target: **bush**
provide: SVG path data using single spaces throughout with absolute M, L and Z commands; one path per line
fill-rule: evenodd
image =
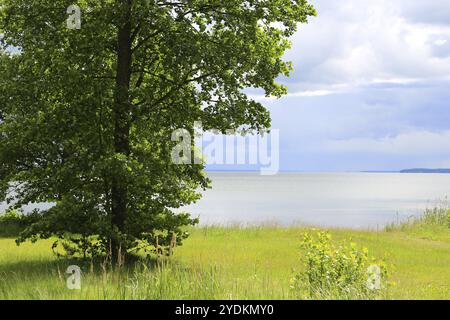
M 337 247 L 333 245 L 331 235 L 326 232 L 318 232 L 315 237 L 308 233 L 304 235 L 302 246 L 305 252 L 303 261 L 304 265 L 303 271 L 296 274 L 292 280 L 292 288 L 299 299 L 329 300 L 354 299 L 376 299 L 381 297 L 385 291 L 386 287 L 382 285 L 387 280 L 387 269 L 384 262 L 375 263 L 370 257 L 367 249 L 358 249 L 356 245 L 352 243 L 343 245 Z
M 0 215 L 0 237 L 16 237 L 32 223 L 34 222 L 34 214 L 28 215 L 20 214 L 14 210 L 10 210 Z

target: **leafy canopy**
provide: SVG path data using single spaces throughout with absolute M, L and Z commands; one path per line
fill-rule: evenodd
M 109 239 L 120 236 L 128 250 L 140 243 L 155 244 L 157 231 L 161 231 L 159 241 L 166 244 L 176 235 L 179 242 L 185 237 L 181 227 L 197 223 L 187 214 L 177 213 L 173 210 L 199 200 L 198 189 L 210 185 L 201 165 L 179 166 L 171 162 L 171 133 L 178 128 L 193 130 L 194 121 L 201 121 L 205 129 L 261 131 L 270 127 L 270 115 L 263 105 L 251 99 L 242 91 L 246 88 L 260 88 L 269 96 L 281 97 L 287 89 L 275 81 L 278 76 L 290 74 L 291 64 L 281 60 L 299 23 L 304 23 L 316 11 L 304 0 L 183 0 L 173 1 L 151 0 L 80 0 L 76 3 L 81 9 L 82 26 L 80 30 L 67 28 L 67 8 L 73 4 L 73 0 L 0 0 L 0 34 L 2 50 L 0 56 L 0 200 L 14 201 L 15 208 L 34 202 L 50 202 L 56 205 L 50 209 L 35 213 L 41 217 L 23 232 L 20 241 L 66 235 L 97 236 L 106 248 Z M 126 217 L 123 224 L 114 222 L 115 201 L 125 202 Z M 130 64 L 125 63 L 127 45 L 130 53 Z M 125 142 L 126 148 L 118 148 L 118 141 Z M 125 75 L 125 82 L 117 82 L 121 75 Z

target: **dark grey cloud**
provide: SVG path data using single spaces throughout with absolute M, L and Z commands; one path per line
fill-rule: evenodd
M 413 22 L 419 23 L 436 24 L 450 25 L 450 8 L 448 0 L 431 0 L 427 1 L 419 0 L 393 0 L 394 4 L 396 1 L 401 13 L 405 18 Z

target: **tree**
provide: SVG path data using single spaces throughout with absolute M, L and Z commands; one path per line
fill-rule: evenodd
M 304 23 L 316 11 L 304 0 L 177 0 L 77 0 L 81 13 L 81 29 L 67 28 L 67 8 L 73 4 L 71 0 L 0 0 L 0 30 L 2 48 L 0 72 L 0 200 L 14 200 L 14 207 L 18 208 L 30 202 L 50 202 L 56 204 L 50 209 L 34 213 L 40 218 L 23 232 L 19 241 L 34 240 L 53 236 L 66 237 L 74 241 L 95 237 L 105 251 L 110 245 L 115 256 L 120 249 L 129 250 L 139 245 L 168 244 L 175 236 L 179 243 L 186 237 L 182 227 L 198 222 L 188 215 L 174 210 L 199 199 L 198 189 L 208 187 L 209 182 L 204 174 L 202 165 L 176 165 L 171 160 L 171 133 L 182 127 L 193 131 L 194 121 L 201 121 L 205 129 L 261 131 L 270 128 L 270 116 L 265 107 L 247 96 L 242 90 L 250 87 L 263 89 L 266 95 L 279 97 L 286 93 L 286 88 L 275 81 L 278 76 L 290 74 L 291 64 L 281 60 L 299 23 Z

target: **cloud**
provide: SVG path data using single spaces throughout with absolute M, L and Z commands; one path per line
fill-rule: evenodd
M 400 9 L 401 14 L 407 18 L 410 21 L 417 23 L 435 24 L 450 25 L 450 9 L 448 0 L 419 1 L 405 0 L 394 0 L 397 4 Z
M 327 90 L 312 90 L 300 91 L 292 93 L 288 93 L 288 94 L 284 96 L 284 98 L 303 97 L 316 97 L 332 95 L 344 92 L 341 90 L 333 89 L 329 89 Z M 263 95 L 251 95 L 250 93 L 249 98 L 250 98 L 260 102 L 274 101 L 278 99 L 275 97 L 267 97 Z
M 306 26 L 302 26 L 294 39 L 293 48 L 287 56 L 298 70 L 291 79 L 283 79 L 287 84 L 294 84 L 294 92 L 311 89 L 320 90 L 320 85 L 340 84 L 357 85 L 362 82 L 368 83 L 377 79 L 405 79 L 409 78 L 432 79 L 450 74 L 449 50 L 446 44 L 450 38 L 450 24 L 445 25 L 429 20 L 427 24 L 417 23 L 416 7 L 408 4 L 417 1 L 383 0 L 343 0 L 339 1 L 323 0 L 312 1 L 317 8 L 319 15 Z M 429 11 L 436 9 L 434 5 L 421 5 L 422 15 L 426 15 Z M 440 10 L 445 12 L 450 6 L 447 2 Z
M 430 167 L 450 165 L 450 29 L 449 1 L 373 0 L 313 0 L 319 15 L 307 25 L 302 25 L 293 39 L 293 46 L 286 56 L 286 60 L 293 60 L 295 71 L 290 78 L 280 78 L 281 82 L 288 86 L 289 94 L 281 99 L 269 99 L 257 93 L 251 96 L 269 107 L 273 120 L 273 128 L 280 129 L 281 165 L 283 170 L 345 171 L 350 170 L 395 170 L 412 167 Z
M 265 102 L 270 106 L 273 120 L 273 128 L 280 129 L 281 143 L 281 166 L 283 170 L 317 170 L 321 171 L 374 170 L 394 170 L 412 167 L 429 167 L 442 166 L 446 163 L 450 163 L 450 151 L 448 134 L 450 119 L 450 102 L 449 80 L 426 81 L 410 79 L 394 79 L 387 81 L 381 79 L 353 88 L 344 90 L 339 94 L 304 97 L 289 96 L 283 99 Z M 393 145 L 394 151 L 388 147 Z
M 402 133 L 396 136 L 390 137 L 385 137 L 380 139 L 358 138 L 354 138 L 347 140 L 330 140 L 324 143 L 322 150 L 335 153 L 351 153 L 358 152 L 381 155 L 383 154 L 409 156 L 423 156 L 421 155 L 435 156 L 444 154 L 450 157 L 450 130 L 440 132 L 421 131 Z
M 444 35 L 434 35 L 429 38 L 429 43 L 428 43 L 431 49 L 433 56 L 439 58 L 446 59 L 450 57 L 450 36 Z

